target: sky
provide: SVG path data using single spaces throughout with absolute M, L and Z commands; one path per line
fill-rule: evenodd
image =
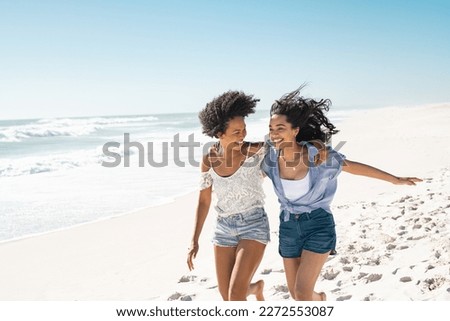
M 304 83 L 308 83 L 302 94 L 315 98 L 330 98 L 336 108 L 361 108 L 391 106 L 406 106 L 450 102 L 450 2 L 442 0 L 407 1 L 261 0 L 195 1 L 109 0 L 45 1 L 0 0 L 0 119 L 6 119 L 197 112 L 213 98 L 228 90 L 241 90 L 261 99 L 257 108 L 268 109 L 273 101 Z

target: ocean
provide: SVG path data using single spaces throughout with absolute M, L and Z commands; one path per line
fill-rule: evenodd
M 142 208 L 169 203 L 177 197 L 197 190 L 199 178 L 199 163 L 204 152 L 212 141 L 202 133 L 196 113 L 114 116 L 18 120 L 0 120 L 0 242 L 8 241 L 109 218 Z M 260 110 L 247 118 L 247 141 L 261 141 L 268 132 L 269 111 Z M 354 110 L 346 109 L 338 111 L 330 111 L 329 118 L 336 124 L 353 114 Z M 126 147 L 129 141 L 132 147 Z

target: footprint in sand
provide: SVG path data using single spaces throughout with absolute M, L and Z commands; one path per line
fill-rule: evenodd
M 432 229 L 436 227 L 436 224 L 433 222 L 432 222 L 426 226 L 425 229 L 426 232 L 430 232 Z
M 366 283 L 374 282 L 380 280 L 382 278 L 382 274 L 370 274 L 366 279 Z
M 366 296 L 363 300 L 364 301 L 372 301 L 376 298 L 374 298 L 374 294 L 372 293 L 371 293 L 370 294 Z
M 175 292 L 175 293 L 170 296 L 169 295 L 168 301 L 178 300 L 179 298 L 183 296 L 184 295 L 178 292 Z
M 426 237 L 426 235 L 421 235 L 423 236 L 409 237 L 406 239 L 410 241 L 411 240 L 412 240 L 414 241 L 422 239 Z
M 193 275 L 191 276 L 182 276 L 178 282 L 179 283 L 185 283 L 194 281 L 194 280 L 198 277 Z
M 412 198 L 412 196 L 408 195 L 406 196 L 405 196 L 401 198 L 397 201 L 392 202 L 392 204 L 399 203 L 403 203 L 407 200 Z
M 373 249 L 375 248 L 373 246 L 365 245 L 361 247 L 361 252 L 367 252 L 372 250 Z
M 430 264 L 431 265 L 428 265 L 425 271 L 426 272 L 429 270 L 431 270 L 435 268 L 434 266 Z
M 263 275 L 267 275 L 271 273 L 272 271 L 272 269 L 265 269 L 261 271 L 262 276 Z
M 192 301 L 194 296 L 196 295 L 185 295 L 178 292 L 177 292 L 173 294 L 166 300 L 171 301 L 179 300 L 182 301 Z
M 412 280 L 412 278 L 408 276 L 404 276 L 406 277 L 401 277 L 400 280 L 400 282 L 407 283 L 407 282 L 411 282 Z
M 376 257 L 376 258 L 373 257 L 369 259 L 365 264 L 371 266 L 376 266 L 380 265 L 381 261 L 381 258 L 380 257 Z
M 327 280 L 332 280 L 336 278 L 336 276 L 341 272 L 339 271 L 334 272 L 332 268 L 330 271 L 326 271 L 323 275 L 323 278 Z
M 396 248 L 396 245 L 391 243 L 392 244 L 388 244 L 386 247 L 387 250 L 392 250 Z
M 434 278 L 428 278 L 423 281 L 423 283 L 424 287 L 430 291 L 436 290 L 438 288 L 446 284 L 448 284 L 449 280 L 448 280 L 444 277 L 436 277 Z
M 276 292 L 277 293 L 281 292 L 284 293 L 288 293 L 289 291 L 288 287 L 285 285 L 277 285 L 273 287 Z

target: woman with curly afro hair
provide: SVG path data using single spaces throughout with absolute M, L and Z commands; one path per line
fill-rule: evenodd
M 199 114 L 199 118 L 202 125 L 203 133 L 218 140 L 203 158 L 201 166 L 201 178 L 200 191 L 192 240 L 188 255 L 187 263 L 190 270 L 194 268 L 193 261 L 199 250 L 198 240 L 210 208 L 213 190 L 217 197 L 215 208 L 217 215 L 213 238 L 216 272 L 219 291 L 223 300 L 244 301 L 250 294 L 255 295 L 257 300 L 264 300 L 263 291 L 264 284 L 262 279 L 255 283 L 250 283 L 262 259 L 266 245 L 270 241 L 269 225 L 267 215 L 264 209 L 264 194 L 262 186 L 263 176 L 261 169 L 261 163 L 264 158 L 265 148 L 262 143 L 251 143 L 244 141 L 246 134 L 246 126 L 244 118 L 254 112 L 258 100 L 239 91 L 228 91 L 210 101 Z
M 422 180 L 414 177 L 397 177 L 368 165 L 348 160 L 345 156 L 325 145 L 337 131 L 335 127 L 325 115 L 331 103 L 328 99 L 315 100 L 301 96 L 300 91 L 304 86 L 282 97 L 271 106 L 269 128 L 271 145 L 263 163 L 263 170 L 272 181 L 280 206 L 279 252 L 283 259 L 284 267 L 287 283 L 291 296 L 296 300 L 318 301 L 327 299 L 325 293 L 314 291 L 316 281 L 331 251 L 335 250 L 336 240 L 335 222 L 329 206 L 337 189 L 337 177 L 341 171 L 379 179 L 400 185 L 414 185 Z M 322 147 L 320 151 L 317 144 Z

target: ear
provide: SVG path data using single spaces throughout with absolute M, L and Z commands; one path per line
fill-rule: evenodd
M 297 127 L 295 129 L 294 127 L 295 136 L 297 136 L 300 131 L 300 129 L 301 128 Z
M 220 139 L 221 137 L 221 135 L 222 137 L 224 133 L 220 132 L 219 131 L 216 135 L 216 138 Z

